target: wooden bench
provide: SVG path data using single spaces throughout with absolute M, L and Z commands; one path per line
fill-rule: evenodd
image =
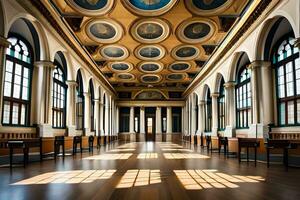
M 247 162 L 249 162 L 249 148 L 254 148 L 255 154 L 254 153 L 255 157 L 254 159 L 255 165 L 256 167 L 257 159 L 257 148 L 259 148 L 260 144 L 259 140 L 255 138 L 238 138 L 238 158 L 239 164 L 241 161 L 241 150 L 242 148 L 246 148 L 247 150 Z

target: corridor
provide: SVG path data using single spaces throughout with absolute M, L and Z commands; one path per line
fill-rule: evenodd
M 21 167 L 14 168 L 9 174 L 9 168 L 0 168 L 0 199 L 97 199 L 199 199 L 284 199 L 300 199 L 300 194 L 297 183 L 300 177 L 297 169 L 291 168 L 287 174 L 281 166 L 273 165 L 268 171 L 265 163 L 259 163 L 255 169 L 253 162 L 239 164 L 236 158 L 224 158 L 223 154 L 213 153 L 207 153 L 205 148 L 195 147 L 186 143 L 156 142 L 133 142 L 131 143 L 116 143 L 101 147 L 98 151 L 94 149 L 94 154 L 85 152 L 81 155 L 60 157 L 55 161 L 51 159 L 41 162 L 34 162 L 25 168 Z

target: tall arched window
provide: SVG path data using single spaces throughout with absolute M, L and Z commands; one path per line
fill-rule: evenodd
M 211 132 L 212 130 L 212 102 L 210 90 L 208 87 L 206 94 L 205 105 L 205 132 Z
M 220 84 L 219 91 L 219 95 L 217 100 L 218 102 L 218 129 L 220 130 L 224 130 L 226 126 L 225 121 L 225 93 L 224 84 L 224 80 L 222 77 Z
M 275 67 L 277 95 L 278 117 L 280 126 L 293 125 L 300 125 L 300 66 L 299 49 L 294 46 L 295 39 L 291 37 L 285 37 L 280 40 L 278 44 L 274 50 L 273 57 L 273 63 Z
M 53 86 L 52 97 L 53 101 L 52 110 L 52 126 L 55 128 L 65 128 L 66 126 L 66 96 L 67 86 L 65 82 L 66 78 L 64 71 L 64 68 L 58 63 L 60 62 L 55 61 L 54 63 L 56 67 L 55 68 L 53 72 Z
M 32 63 L 33 59 L 33 55 L 30 44 L 24 39 L 16 35 L 14 35 L 7 40 L 11 43 L 6 53 L 6 60 L 4 80 L 4 86 L 2 122 L 4 126 L 5 125 L 29 126 L 30 122 L 29 120 L 30 112 L 31 79 L 33 67 Z
M 103 97 L 103 119 L 102 117 L 103 121 L 102 120 L 103 124 L 103 130 L 105 131 L 106 126 L 105 123 L 105 119 L 106 105 L 106 94 L 104 94 Z
M 94 89 L 92 80 L 90 80 L 89 85 L 91 97 L 90 102 L 90 111 L 91 125 L 90 123 L 91 127 L 91 131 L 95 131 L 94 110 L 95 102 L 94 93 Z
M 239 71 L 237 76 L 236 95 L 236 102 L 237 122 L 237 128 L 248 128 L 251 123 L 252 119 L 251 110 L 251 82 L 250 84 L 251 78 L 251 70 L 247 68 L 247 65 L 242 66 Z
M 84 103 L 83 88 L 83 84 L 82 77 L 80 71 L 78 71 L 76 82 L 77 82 L 76 93 L 77 91 L 76 106 L 76 129 L 79 130 L 83 130 L 84 124 Z

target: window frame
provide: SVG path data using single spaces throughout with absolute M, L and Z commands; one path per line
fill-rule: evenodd
M 220 84 L 219 91 L 219 95 L 217 99 L 218 111 L 218 130 L 220 131 L 224 131 L 226 128 L 226 110 L 225 93 L 225 89 L 224 85 L 225 83 L 223 78 L 222 77 Z M 223 121 L 224 119 L 224 126 L 221 127 L 220 125 L 221 120 Z M 221 105 L 223 106 L 222 112 L 223 112 L 222 116 L 220 113 Z M 223 98 L 223 102 L 221 101 Z
M 204 109 L 205 115 L 204 132 L 212 132 L 212 99 L 209 87 L 206 92 L 206 96 Z M 208 127 L 209 125 L 210 123 L 210 127 Z
M 30 57 L 30 63 L 28 63 L 22 60 L 12 56 L 6 53 L 9 48 L 9 47 L 6 48 L 5 55 L 4 65 L 3 70 L 4 70 L 3 81 L 3 94 L 2 99 L 3 103 L 2 108 L 2 118 L 1 122 L 2 126 L 19 127 L 32 127 L 30 124 L 31 116 L 30 118 L 31 108 L 32 85 L 32 84 L 34 65 L 33 66 L 34 57 L 34 53 L 33 49 L 31 45 L 25 38 L 20 35 L 16 33 L 9 33 L 8 38 L 15 38 L 18 40 L 16 41 L 21 41 L 25 44 L 28 49 L 28 57 Z M 18 64 L 23 67 L 21 68 L 22 72 L 20 88 L 20 96 L 22 95 L 23 89 L 24 68 L 27 68 L 29 72 L 28 83 L 28 100 L 23 100 L 22 97 L 17 99 L 13 97 L 14 90 L 15 68 L 16 64 Z M 12 96 L 8 97 L 4 95 L 5 85 L 5 75 L 6 71 L 7 61 L 11 61 L 13 64 L 13 69 L 11 83 L 11 95 Z M 12 122 L 13 110 L 13 104 L 15 103 L 19 104 L 18 106 L 19 110 L 18 117 L 18 124 L 13 124 Z M 9 119 L 9 123 L 4 123 L 3 118 L 4 120 L 4 110 L 5 102 L 9 102 L 10 104 L 9 114 L 10 113 Z M 23 126 L 21 123 L 21 115 L 22 105 L 25 105 L 25 122 Z
M 83 85 L 82 76 L 80 72 L 81 71 L 78 71 L 76 83 L 77 83 L 76 90 L 76 130 L 81 130 L 83 131 L 85 126 L 84 126 L 85 108 L 84 104 L 85 102 L 83 91 Z M 79 105 L 78 98 L 81 98 L 81 103 L 80 101 L 82 108 L 82 115 L 79 115 Z M 79 117 L 81 117 L 82 127 L 79 127 L 78 123 L 79 121 Z

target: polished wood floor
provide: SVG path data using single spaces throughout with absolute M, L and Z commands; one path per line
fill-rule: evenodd
M 0 200 L 35 199 L 53 199 L 57 200 L 68 199 L 141 199 L 145 200 L 150 199 L 241 199 L 300 199 L 300 169 L 290 168 L 287 173 L 282 165 L 273 165 L 268 170 L 264 163 L 258 163 L 256 168 L 252 162 L 239 164 L 236 158 L 226 158 L 222 155 L 208 153 L 203 149 L 182 143 L 141 142 L 141 143 L 112 144 L 90 153 L 77 154 L 77 156 L 67 156 L 64 160 L 60 157 L 57 161 L 51 160 L 30 163 L 26 168 L 16 167 L 11 171 L 7 168 L 0 168 Z

